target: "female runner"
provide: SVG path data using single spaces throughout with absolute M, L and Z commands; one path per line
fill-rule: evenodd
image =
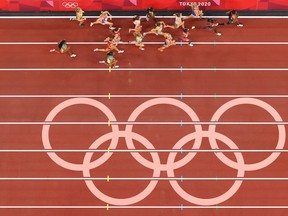
M 231 10 L 225 13 L 228 15 L 228 20 L 227 24 L 231 24 L 234 23 L 239 27 L 243 27 L 243 24 L 239 23 L 238 18 L 238 14 L 236 10 Z
M 142 28 L 141 23 L 141 19 L 139 15 L 135 15 L 133 19 L 134 28 L 133 29 L 129 28 L 129 32 L 130 34 L 132 30 L 134 33 L 137 29 L 141 29 Z
M 135 43 L 135 46 L 139 47 L 139 49 L 143 51 L 144 49 L 145 51 L 144 45 L 142 41 L 143 40 L 143 36 L 140 32 L 137 34 L 135 34 L 136 39 L 134 40 L 136 41 L 129 41 L 129 43 Z
M 120 41 L 121 40 L 120 33 L 121 28 L 116 27 L 112 29 L 111 32 L 113 36 L 113 41 L 117 46 Z
M 172 15 L 175 16 L 175 21 L 174 26 L 168 25 L 165 26 L 171 28 L 175 29 L 178 29 L 180 27 L 183 29 L 185 29 L 184 24 L 184 19 L 182 17 L 182 13 L 177 13 Z
M 109 25 L 109 28 L 112 29 L 113 24 L 112 22 L 108 22 L 108 17 L 109 15 L 111 20 L 112 15 L 107 11 L 101 11 L 100 17 L 94 22 L 91 22 L 90 25 L 91 28 L 94 24 Z
M 109 51 L 107 54 L 107 56 L 106 61 L 102 60 L 104 61 L 99 61 L 99 63 L 103 63 L 109 67 L 109 69 L 113 68 L 117 68 L 120 66 L 116 65 L 118 61 L 116 60 L 112 51 Z
M 164 22 L 162 21 L 158 21 L 155 25 L 155 27 L 151 30 L 147 32 L 143 33 L 143 36 L 145 36 L 149 34 L 162 35 L 164 35 L 163 31 L 162 33 L 163 28 L 167 27 L 166 26 Z
M 171 34 L 167 33 L 164 34 L 165 41 L 163 46 L 157 49 L 161 52 L 162 52 L 166 49 L 171 46 L 176 45 L 176 43 L 174 39 L 172 38 Z
M 195 3 L 192 3 L 191 6 L 191 10 L 192 10 L 190 15 L 184 18 L 184 20 L 192 18 L 197 18 L 202 19 L 202 17 L 204 14 L 202 10 L 200 10 L 198 5 L 195 1 Z
M 109 37 L 105 39 L 104 42 L 107 42 L 107 48 L 103 49 L 96 48 L 95 47 L 94 52 L 98 51 L 103 52 L 108 52 L 114 50 L 115 50 L 119 53 L 123 53 L 125 51 L 123 50 L 119 50 L 117 47 L 117 43 L 116 45 L 113 41 L 113 38 Z
M 154 9 L 153 8 L 150 8 L 146 9 L 146 21 L 149 21 L 151 18 L 156 24 L 157 21 L 155 15 Z
M 50 52 L 55 52 L 59 54 L 67 54 L 72 58 L 76 57 L 76 53 L 75 55 L 71 50 L 70 46 L 68 46 L 66 40 L 64 39 L 62 40 L 58 43 L 58 45 L 59 51 L 55 50 L 56 49 L 51 49 Z
M 79 22 L 79 26 L 84 26 L 84 21 L 87 19 L 83 17 L 84 11 L 79 7 L 78 6 L 75 10 L 76 16 L 76 18 L 72 18 L 69 20 L 77 20 Z

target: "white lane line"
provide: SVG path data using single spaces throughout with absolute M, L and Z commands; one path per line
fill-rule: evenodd
M 213 45 L 211 44 L 216 45 L 288 45 L 288 42 L 216 42 L 218 41 L 212 42 L 194 42 L 192 41 L 193 44 L 198 45 Z M 183 43 L 184 45 L 184 42 Z
M 288 209 L 288 206 L 240 206 L 242 205 L 236 206 L 223 206 L 219 205 L 209 206 L 190 206 L 186 205 L 172 206 L 163 206 L 165 205 L 159 206 L 117 206 L 109 205 L 109 209 L 177 209 L 181 210 L 188 209 Z M 101 206 L 79 206 L 81 205 L 76 206 L 70 205 L 72 206 L 42 206 L 38 205 L 32 206 L 0 206 L 0 209 L 102 209 L 107 210 L 107 205 Z
M 75 18 L 75 16 L 47 16 L 43 15 L 45 16 L 0 16 L 0 19 L 48 19 L 66 19 Z M 288 18 L 288 16 L 241 16 L 240 14 L 239 19 L 246 19 L 284 19 Z M 131 19 L 135 16 L 113 16 L 112 14 L 112 18 L 123 19 Z M 228 18 L 228 16 L 203 16 L 203 18 Z M 160 18 L 164 19 L 175 18 L 174 16 L 156 16 L 156 18 Z M 85 16 L 85 18 L 99 18 L 99 16 Z M 146 16 L 139 16 L 143 18 Z
M 211 68 L 181 68 L 183 67 L 175 68 L 123 68 L 119 67 L 121 68 L 113 68 L 112 71 L 176 71 L 180 72 L 185 71 L 233 71 L 288 71 L 288 68 L 215 68 L 217 67 Z M 108 68 L 0 68 L 0 71 L 108 71 Z
M 287 181 L 288 179 L 288 178 L 263 178 L 265 177 L 259 178 L 238 177 L 230 178 L 222 178 L 218 177 L 210 178 L 193 178 L 185 177 L 187 178 L 181 177 L 157 177 L 151 177 L 143 178 L 139 177 L 135 178 L 127 178 L 123 177 L 121 178 L 117 178 L 109 177 L 109 181 L 162 181 Z M 86 180 L 95 181 L 107 181 L 108 177 L 104 177 L 100 178 L 92 177 L 65 178 L 57 177 L 56 178 L 50 177 L 46 177 L 40 178 L 42 177 L 36 178 L 38 177 L 30 178 L 26 177 L 22 178 L 20 177 L 16 178 L 10 177 L 11 178 L 6 178 L 0 177 L 0 181 L 81 181 L 83 180 L 88 181 Z
M 123 150 L 119 149 L 111 149 L 103 150 L 99 149 L 77 150 L 59 150 L 49 149 L 35 150 L 37 149 L 31 150 L 10 150 L 6 149 L 8 150 L 0 150 L 0 153 L 48 153 L 52 152 L 59 153 L 84 153 L 88 152 L 99 153 L 132 153 L 136 152 L 141 153 L 168 153 L 172 152 L 179 153 L 221 153 L 219 152 L 228 153 L 233 153 L 237 152 L 246 153 L 274 153 L 272 152 L 279 153 L 288 153 L 288 150 L 279 149 L 267 150 L 246 150 L 234 149 L 226 150 L 216 149 L 212 150 L 212 149 L 208 150 L 192 149 L 189 150 L 183 149 L 159 150 L 155 149 L 148 149 L 144 150 L 130 149 Z
M 185 122 L 181 121 L 177 122 L 129 122 L 116 122 L 112 121 L 106 122 L 67 122 L 26 122 L 22 121 L 24 122 L 0 122 L 0 125 L 104 125 L 108 126 L 113 125 L 176 125 L 180 126 L 189 125 L 288 125 L 288 122 L 281 121 L 281 122 L 277 121 L 271 122 L 232 122 L 214 122 L 216 121 L 208 122 Z
M 195 45 L 288 45 L 288 42 L 215 42 L 196 42 L 190 41 Z M 0 42 L 0 45 L 54 45 L 59 44 L 56 42 Z M 104 45 L 108 43 L 104 42 L 78 42 L 72 41 L 74 42 L 69 42 L 69 44 L 78 45 Z M 158 42 L 154 41 L 156 42 L 143 42 L 144 44 L 155 45 L 163 44 L 164 43 L 160 41 Z M 119 42 L 119 44 L 124 45 L 134 45 L 134 43 L 131 43 L 123 41 L 121 42 Z M 181 45 L 187 45 L 191 42 L 176 42 L 176 44 Z
M 254 95 L 231 95 L 223 95 L 219 94 L 219 95 L 215 94 L 209 95 L 191 95 L 187 94 L 187 95 L 183 94 L 175 95 L 176 94 L 166 95 L 152 95 L 154 94 L 146 95 L 130 95 L 122 94 L 124 95 L 119 94 L 119 95 L 110 94 L 110 98 L 108 94 L 106 95 L 96 95 L 92 94 L 78 95 L 77 94 L 65 95 L 48 94 L 46 95 L 0 95 L 0 98 L 105 98 L 109 99 L 115 98 L 164 98 L 162 97 L 177 98 L 181 99 L 188 98 L 239 98 L 252 98 L 250 97 L 257 98 L 288 98 L 288 95 L 276 95 L 278 94 L 273 95 L 269 94 L 270 95 L 258 95 L 260 94 Z

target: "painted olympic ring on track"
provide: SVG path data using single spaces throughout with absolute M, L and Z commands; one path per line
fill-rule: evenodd
M 66 8 L 74 8 L 78 7 L 79 3 L 78 5 L 78 2 L 62 2 L 62 6 Z
M 186 165 L 193 159 L 196 154 L 195 152 L 191 152 L 181 159 L 175 162 L 177 152 L 170 152 L 166 164 L 161 164 L 158 152 L 150 152 L 152 162 L 146 159 L 136 152 L 131 152 L 132 157 L 143 166 L 153 170 L 153 177 L 158 178 L 162 171 L 167 172 L 167 176 L 172 178 L 175 177 L 174 171 Z M 125 138 L 127 149 L 131 150 L 135 148 L 133 141 L 134 140 L 140 143 L 147 149 L 155 149 L 152 143 L 144 137 L 139 134 L 132 131 L 134 125 L 126 125 L 125 131 L 119 130 L 118 125 L 112 124 L 111 127 L 112 131 L 103 135 L 95 140 L 88 149 L 96 149 L 106 142 L 111 140 L 109 149 L 116 149 L 119 138 Z M 195 124 L 195 131 L 183 137 L 174 145 L 172 149 L 180 150 L 184 145 L 192 140 L 195 140 L 192 149 L 200 149 L 202 138 L 208 138 L 210 143 L 211 149 L 218 149 L 217 140 L 221 141 L 231 149 L 239 149 L 235 143 L 225 135 L 216 132 L 216 125 L 211 124 L 206 132 L 202 128 L 202 126 Z M 92 160 L 93 152 L 86 152 L 83 163 L 79 164 L 69 162 L 62 159 L 54 152 L 47 152 L 48 156 L 61 167 L 75 171 L 82 171 L 84 177 L 90 177 L 90 171 L 105 163 L 114 153 L 105 153 L 98 159 Z M 222 153 L 217 151 L 216 157 L 222 161 L 225 165 L 237 170 L 237 177 L 244 177 L 245 171 L 249 171 L 262 169 L 275 161 L 280 154 L 275 152 L 262 161 L 252 164 L 245 164 L 243 156 L 241 152 L 233 152 L 236 158 L 236 162 L 231 160 Z M 114 205 L 130 205 L 139 202 L 148 196 L 154 189 L 159 181 L 151 180 L 143 191 L 129 198 L 114 198 L 107 195 L 100 191 L 95 185 L 92 180 L 84 180 L 89 189 L 96 197 L 105 202 Z M 176 180 L 169 180 L 170 184 L 177 194 L 187 201 L 194 204 L 201 205 L 216 205 L 229 199 L 236 193 L 242 184 L 242 180 L 236 180 L 229 190 L 217 197 L 205 199 L 193 196 L 182 189 Z M 102 111 L 110 121 L 117 121 L 110 109 L 100 102 L 96 100 L 87 98 L 73 98 L 62 102 L 52 109 L 44 121 L 51 122 L 63 110 L 71 106 L 78 105 L 86 105 L 94 107 Z M 160 105 L 165 105 L 174 106 L 184 111 L 192 121 L 199 121 L 199 118 L 192 108 L 177 99 L 167 98 L 151 99 L 139 105 L 131 114 L 128 121 L 135 121 L 142 112 L 150 107 Z M 282 119 L 278 112 L 269 104 L 261 100 L 253 98 L 237 98 L 229 101 L 222 105 L 213 115 L 211 122 L 218 121 L 227 110 L 236 106 L 245 104 L 257 106 L 268 112 L 277 122 L 281 122 Z M 50 124 L 43 125 L 42 132 L 42 141 L 45 149 L 53 149 L 49 137 Z M 284 125 L 277 125 L 278 129 L 278 141 L 275 149 L 283 149 L 285 144 L 286 134 Z

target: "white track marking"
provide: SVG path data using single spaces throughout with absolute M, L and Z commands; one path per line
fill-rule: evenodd
M 75 16 L 0 16 L 0 19 L 48 19 L 66 19 L 75 18 Z M 288 16 L 239 16 L 239 19 L 262 19 L 284 19 L 288 18 Z M 135 16 L 112 16 L 113 18 L 122 19 L 131 19 Z M 228 16 L 203 16 L 203 18 L 228 18 Z M 169 18 L 176 18 L 173 16 L 156 16 L 156 18 L 168 19 Z M 85 18 L 99 18 L 99 16 L 85 16 Z M 140 16 L 143 18 L 146 16 Z
M 109 209 L 177 209 L 181 210 L 190 209 L 288 209 L 288 206 L 240 206 L 242 205 L 236 206 L 190 206 L 186 205 L 172 206 L 117 206 L 109 205 Z M 0 209 L 102 209 L 107 210 L 107 205 L 103 206 L 42 206 L 36 205 L 38 206 L 0 206 Z
M 176 71 L 180 72 L 185 71 L 288 71 L 288 68 L 219 68 L 214 67 L 210 68 L 181 68 L 183 67 L 175 68 L 123 68 L 119 67 L 121 68 L 113 68 L 112 71 L 148 71 L 146 72 L 153 71 Z M 108 68 L 0 68 L 0 71 L 82 71 L 108 71 Z
M 177 209 L 181 210 L 190 209 L 288 209 L 288 206 L 240 206 L 242 205 L 236 206 L 217 206 L 219 205 L 213 206 L 190 206 L 186 205 L 172 206 L 124 206 L 117 206 L 109 205 L 109 209 Z M 34 206 L 0 206 L 0 209 L 102 209 L 106 210 L 107 209 L 107 205 L 103 206 L 55 206 L 41 206 L 38 205 Z
M 247 153 L 269 153 L 273 152 L 284 153 L 288 153 L 288 150 L 279 149 L 267 150 L 242 150 L 238 149 L 226 150 L 217 149 L 213 150 L 208 150 L 192 149 L 188 150 L 184 149 L 161 150 L 153 149 L 144 150 L 130 149 L 125 150 L 115 149 L 110 149 L 109 148 L 109 153 L 132 153 L 130 152 L 149 153 L 153 152 L 162 153 L 168 153 L 172 152 L 181 153 L 219 153 L 217 152 L 230 153 L 238 152 Z M 83 150 L 75 150 L 77 149 L 69 150 L 61 150 L 57 149 L 57 150 L 52 149 L 32 150 L 11 150 L 5 149 L 7 150 L 0 150 L 0 153 L 39 153 L 56 152 L 61 153 L 59 152 L 66 153 L 77 153 L 75 152 L 82 153 L 90 152 L 99 153 L 107 153 L 108 151 L 108 150 L 95 149 Z
M 128 122 L 117 122 L 109 121 L 110 126 L 111 125 L 177 125 L 181 126 L 188 125 L 288 125 L 288 122 L 274 122 L 276 121 L 270 122 L 241 122 L 231 122 L 233 121 L 227 122 L 209 122 L 186 122 L 182 121 L 176 122 Z M 26 122 L 22 121 L 24 122 L 0 122 L 0 125 L 106 125 L 109 123 L 107 122 L 78 122 L 71 122 L 65 121 L 67 122 Z
M 149 153 L 153 152 L 160 153 L 168 153 L 172 152 L 181 153 L 221 153 L 219 152 L 228 153 L 240 152 L 245 153 L 270 153 L 274 152 L 283 153 L 288 153 L 288 150 L 279 149 L 265 150 L 247 150 L 235 149 L 225 150 L 217 149 L 211 150 L 190 149 L 191 150 L 181 149 L 162 150 L 152 149 L 143 150 L 137 149 L 128 149 L 124 150 L 118 149 L 109 149 L 109 153 L 131 153 L 135 152 L 142 153 Z M 50 152 L 61 153 L 84 153 L 88 152 L 101 153 L 108 153 L 108 149 L 106 150 L 97 149 L 79 150 L 74 149 L 72 150 L 62 150 L 56 149 L 58 150 L 50 149 L 44 149 L 38 150 L 34 149 L 30 150 L 24 149 L 26 150 L 5 149 L 7 150 L 0 150 L 0 153 L 46 153 Z
M 122 94 L 110 94 L 110 99 L 113 98 L 161 98 L 165 97 L 182 99 L 187 98 L 245 98 L 249 97 L 258 98 L 288 98 L 288 95 L 276 95 L 272 94 L 268 95 L 258 95 L 260 94 L 254 95 L 237 95 L 229 94 L 225 95 L 221 94 L 217 95 L 218 94 L 206 95 L 198 95 L 184 94 L 174 95 L 176 94 L 170 95 L 152 95 L 154 94 L 146 95 L 136 95 L 130 94 L 132 95 Z M 83 95 L 78 94 L 80 95 L 75 94 L 67 95 L 48 94 L 46 95 L 0 95 L 0 98 L 108 98 L 109 96 L 108 94 L 106 95 L 87 94 Z
M 195 42 L 191 41 L 195 45 L 288 45 L 288 42 Z M 56 42 L 0 42 L 0 45 L 54 45 L 59 44 Z M 69 44 L 78 45 L 104 45 L 108 43 L 104 42 L 69 42 Z M 144 44 L 155 45 L 163 44 L 163 42 L 143 42 Z M 176 44 L 181 45 L 188 45 L 190 42 L 176 42 Z M 128 42 L 121 42 L 118 44 L 125 45 L 135 45 Z
M 211 178 L 201 178 L 177 177 L 163 177 L 141 178 L 140 177 L 136 178 L 115 178 L 109 177 L 109 181 L 154 181 L 152 180 L 159 181 L 238 181 L 288 181 L 288 178 L 252 178 L 244 177 L 224 178 L 217 177 Z M 80 181 L 84 180 L 103 181 L 107 181 L 107 177 L 98 178 L 94 177 L 90 177 L 68 178 L 63 178 L 59 177 L 55 178 L 51 177 L 46 177 L 40 178 L 42 177 L 36 178 L 38 177 L 31 178 L 25 177 L 27 178 L 20 178 L 22 177 L 15 178 L 9 177 L 11 178 L 6 178 L 0 177 L 0 181 Z

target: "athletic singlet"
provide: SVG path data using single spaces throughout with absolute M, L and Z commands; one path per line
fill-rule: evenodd
M 61 54 L 62 53 L 66 51 L 68 47 L 66 43 L 65 43 L 63 44 L 62 45 L 62 46 L 60 50 Z
M 79 12 L 77 12 L 76 15 L 76 20 L 80 20 L 83 16 L 83 11 Z
M 174 24 L 175 28 L 178 28 L 180 23 L 182 22 L 182 21 L 181 17 L 177 17 L 176 15 L 175 19 L 175 23 Z
M 120 32 L 113 32 L 114 36 L 114 38 L 117 37 L 115 38 L 120 37 Z
M 142 37 L 140 36 L 136 36 L 136 41 L 139 45 L 142 41 Z
M 181 15 L 180 17 L 177 17 L 176 15 L 175 19 L 175 23 L 181 23 L 182 21 Z
M 107 63 L 109 64 L 114 60 L 114 56 L 109 56 L 111 55 L 107 56 Z
M 194 16 L 198 16 L 199 15 L 199 11 L 200 11 L 198 7 L 196 7 L 192 9 L 192 15 Z
M 166 38 L 164 44 L 164 46 L 167 46 L 171 44 L 172 40 L 172 38 Z
M 110 50 L 114 45 L 114 43 L 112 41 L 108 41 L 107 44 L 107 46 Z
M 107 15 L 103 15 L 101 18 L 101 23 L 104 24 L 105 24 L 106 21 L 107 23 L 108 17 Z
M 184 39 L 188 39 L 188 35 L 190 34 L 183 32 L 183 34 L 182 34 Z
M 136 20 L 132 22 L 134 23 L 135 27 L 140 25 L 140 20 Z
M 161 33 L 163 28 L 162 23 L 161 25 L 156 27 L 155 29 L 157 34 Z
M 236 14 L 231 14 L 231 18 L 232 20 L 236 20 L 238 17 L 238 15 Z
M 151 17 L 155 16 L 154 15 L 154 12 L 150 11 L 149 11 L 147 15 Z

